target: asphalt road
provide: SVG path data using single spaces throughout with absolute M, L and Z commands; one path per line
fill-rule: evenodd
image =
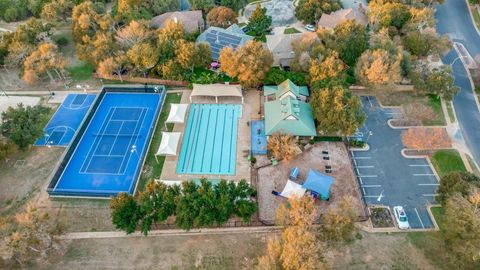
M 397 109 L 381 108 L 374 97 L 362 97 L 363 109 L 367 115 L 366 121 L 359 133 L 370 146 L 370 151 L 358 151 L 352 152 L 355 169 L 365 201 L 371 205 L 386 205 L 390 207 L 401 205 L 405 208 L 411 228 L 432 228 L 433 225 L 425 205 L 435 203 L 435 196 L 438 182 L 426 159 L 422 158 L 407 159 L 401 155 L 401 151 L 404 147 L 401 138 L 401 130 L 390 128 L 387 123 L 388 120 L 402 115 Z
M 455 50 L 453 50 L 442 59 L 445 64 L 453 64 L 453 72 L 455 79 L 455 84 L 461 88 L 460 92 L 453 100 L 456 114 L 461 131 L 467 146 L 470 150 L 477 164 L 480 164 L 480 113 L 475 100 L 472 87 L 466 71 Z M 478 61 L 480 58 L 480 37 L 476 31 L 465 0 L 446 0 L 444 4 L 437 6 L 437 10 L 435 16 L 437 20 L 437 31 L 441 34 L 447 34 L 452 41 L 462 43 L 466 48 L 472 57 Z

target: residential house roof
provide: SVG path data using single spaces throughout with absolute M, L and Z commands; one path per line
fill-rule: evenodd
M 272 54 L 274 59 L 273 66 L 279 66 L 282 64 L 289 64 L 289 60 L 293 59 L 294 55 L 292 44 L 293 41 L 302 37 L 303 33 L 296 33 L 294 34 L 266 35 L 266 41 L 267 47 Z
M 209 44 L 210 48 L 212 52 L 212 57 L 215 61 L 218 59 L 220 52 L 223 48 L 229 46 L 235 49 L 242 46 L 247 42 L 254 39 L 253 37 L 245 34 L 236 24 L 232 24 L 229 28 L 225 29 L 217 27 L 210 27 L 200 35 L 198 37 L 196 41 L 197 43 L 201 43 L 201 42 Z
M 333 29 L 337 25 L 347 20 L 355 20 L 357 24 L 367 25 L 368 21 L 366 15 L 360 11 L 356 9 L 349 8 L 347 9 L 341 9 L 336 11 L 329 14 L 323 14 L 318 22 L 318 27 L 321 28 Z
M 182 23 L 183 26 L 186 32 L 191 33 L 199 30 L 203 30 L 205 22 L 202 15 L 202 11 L 198 10 L 192 11 L 180 11 L 168 12 L 157 16 L 151 19 L 150 26 L 156 28 L 163 28 L 168 20 L 176 21 Z

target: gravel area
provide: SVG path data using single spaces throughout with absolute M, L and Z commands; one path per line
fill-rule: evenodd
M 289 173 L 292 167 L 298 167 L 300 170 L 299 183 L 303 183 L 310 167 L 324 173 L 326 165 L 331 165 L 333 171 L 330 175 L 334 177 L 336 180 L 331 189 L 331 196 L 329 202 L 317 200 L 318 211 L 319 217 L 328 210 L 329 207 L 335 207 L 340 198 L 347 195 L 352 195 L 355 199 L 355 208 L 359 217 L 364 217 L 366 216 L 357 182 L 349 159 L 347 150 L 344 144 L 339 142 L 321 142 L 315 144 L 307 150 L 306 150 L 295 159 L 289 162 L 282 161 L 276 166 L 267 166 L 258 169 L 258 182 L 257 186 L 259 206 L 259 219 L 267 223 L 273 223 L 275 216 L 275 211 L 280 204 L 287 199 L 270 194 L 273 190 L 282 191 L 288 179 Z M 322 151 L 329 151 L 330 161 L 323 160 L 323 156 Z

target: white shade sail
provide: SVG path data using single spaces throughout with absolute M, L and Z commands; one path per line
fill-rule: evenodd
M 166 121 L 166 123 L 184 123 L 186 111 L 188 107 L 188 104 L 171 104 L 170 112 Z
M 299 198 L 303 197 L 306 191 L 306 189 L 305 189 L 299 184 L 290 180 L 288 180 L 283 190 L 280 194 L 282 196 L 288 198 L 295 198 L 293 197 Z
M 197 84 L 193 84 L 193 88 L 192 92 L 190 96 L 190 100 L 192 103 L 192 98 L 201 96 L 208 97 L 215 97 L 218 104 L 218 97 L 236 97 L 241 98 L 243 104 L 243 98 L 242 89 L 240 85 L 218 84 L 209 84 L 205 85 Z
M 156 154 L 157 155 L 176 155 L 179 141 L 181 134 L 182 133 L 176 132 L 162 132 L 162 137 L 160 145 Z

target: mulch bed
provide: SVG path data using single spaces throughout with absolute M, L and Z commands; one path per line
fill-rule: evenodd
M 374 208 L 370 208 L 370 217 L 372 224 L 374 228 L 381 228 L 394 227 L 394 225 L 392 217 L 389 209 L 388 208 L 380 207 L 376 207 Z

